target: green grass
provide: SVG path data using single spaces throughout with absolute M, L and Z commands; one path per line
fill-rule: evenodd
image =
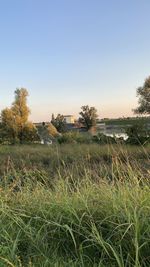
M 125 126 L 134 124 L 139 123 L 150 123 L 150 117 L 141 117 L 137 118 L 132 118 L 112 119 L 105 120 L 105 118 L 102 122 L 107 124 L 105 125 L 119 125 L 123 127 L 125 127 Z
M 149 168 L 150 164 L 150 147 L 133 147 L 118 145 L 109 146 L 87 145 L 67 145 L 47 147 L 38 145 L 36 146 L 0 146 L 0 153 L 0 266 L 29 267 L 85 267 L 116 267 L 146 267 L 150 266 L 150 192 L 149 185 L 150 173 Z

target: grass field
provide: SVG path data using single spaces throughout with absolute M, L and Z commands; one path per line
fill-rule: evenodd
M 30 146 L 0 146 L 0 227 L 1 231 L 0 238 L 0 267 L 8 266 L 19 267 L 86 267 L 131 267 L 146 267 L 150 266 L 150 155 L 150 147 L 140 147 L 117 145 L 110 145 L 100 146 L 95 144 L 87 145 L 75 145 L 44 146 L 40 145 Z
M 113 119 L 109 119 L 105 120 L 105 118 L 102 122 L 109 126 L 110 125 L 116 125 L 124 127 L 128 125 L 132 125 L 140 123 L 149 124 L 150 124 L 150 117 L 146 117 L 132 118 L 128 117 L 130 118 L 125 118 Z

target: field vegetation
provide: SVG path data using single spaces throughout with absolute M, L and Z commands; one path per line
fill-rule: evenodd
M 124 140 L 106 136 L 100 133 L 93 136 L 94 131 L 98 117 L 96 108 L 86 105 L 81 107 L 80 117 L 77 124 L 85 129 L 87 133 L 71 132 L 67 131 L 64 116 L 60 114 L 53 116 L 51 121 L 47 126 L 44 122 L 37 127 L 29 120 L 30 109 L 27 104 L 28 91 L 24 88 L 15 89 L 15 99 L 11 106 L 2 110 L 0 126 L 0 237 L 0 267 L 10 266 L 15 267 L 137 267 L 150 267 L 150 261 L 150 136 L 147 119 L 142 119 L 140 125 L 129 120 L 126 126 L 131 123 L 127 130 L 128 140 Z M 150 115 L 150 77 L 148 77 L 142 87 L 137 88 L 137 96 L 139 97 L 138 106 L 135 110 L 136 114 Z M 49 146 L 38 144 L 50 144 L 53 139 L 53 145 Z
M 150 124 L 150 117 L 148 116 L 149 117 L 145 117 L 139 116 L 141 117 L 135 117 L 131 118 L 133 117 L 126 118 L 110 119 L 104 119 L 101 121 L 107 125 L 112 125 L 110 126 L 117 125 L 123 127 L 125 127 L 129 125 L 140 124 Z
M 131 146 L 120 144 L 107 145 L 91 144 L 73 144 L 52 145 L 51 146 L 37 145 L 0 146 L 0 227 L 1 231 L 0 240 L 0 266 L 27 267 L 85 267 L 117 267 L 150 267 L 150 191 L 149 187 L 150 175 L 150 146 Z

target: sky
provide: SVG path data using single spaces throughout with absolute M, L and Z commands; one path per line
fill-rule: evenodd
M 0 97 L 0 110 L 11 105 L 14 99 L 14 92 L 16 88 L 21 87 L 27 88 L 29 93 L 28 102 L 31 112 L 30 119 L 34 121 L 50 121 L 52 112 L 55 114 L 60 113 L 65 115 L 72 114 L 78 117 L 82 105 L 96 106 L 100 118 L 108 117 L 111 118 L 133 115 L 132 109 L 137 106 L 136 88 L 142 85 L 146 77 L 150 76 L 150 1 L 148 0 L 0 0 Z

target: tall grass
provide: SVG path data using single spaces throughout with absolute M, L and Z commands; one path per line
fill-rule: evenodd
M 17 147 L 1 148 L 0 153 L 1 176 L 0 189 L 0 266 L 31 267 L 81 267 L 104 267 L 109 266 L 128 267 L 150 267 L 150 196 L 149 181 L 150 177 L 149 164 L 149 147 L 144 152 L 143 148 L 134 148 L 119 146 L 105 147 L 93 146 L 67 146 L 49 148 L 45 147 Z

